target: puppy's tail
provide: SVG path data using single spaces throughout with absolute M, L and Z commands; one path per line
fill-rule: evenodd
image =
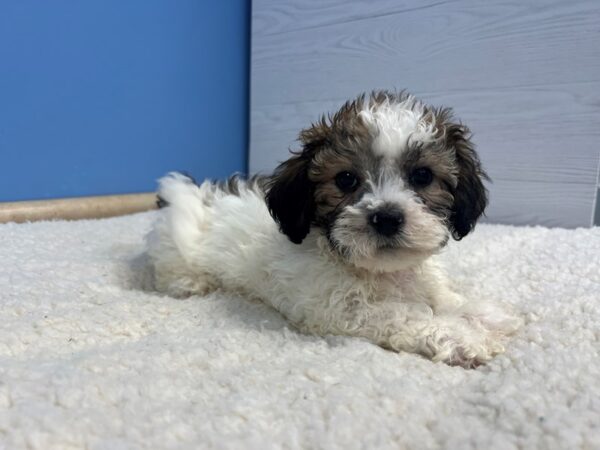
M 157 195 L 159 206 L 163 208 L 162 216 L 156 224 L 154 230 L 149 237 L 151 249 L 178 253 L 186 262 L 193 260 L 203 235 L 210 223 L 210 205 L 214 193 L 210 183 L 196 184 L 192 178 L 180 173 L 172 172 L 159 180 L 159 187 Z
M 156 204 L 159 209 L 169 206 L 169 201 L 163 196 L 168 194 L 169 188 L 172 187 L 172 184 L 180 181 L 186 184 L 191 183 L 198 187 L 197 183 L 193 177 L 187 173 L 183 172 L 171 172 L 159 180 L 159 191 L 156 198 Z M 166 191 L 166 194 L 161 194 L 162 190 Z
M 169 205 L 169 203 L 159 195 L 157 193 L 156 200 L 156 205 L 158 209 L 161 209 Z

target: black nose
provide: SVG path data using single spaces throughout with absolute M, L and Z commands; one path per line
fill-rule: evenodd
M 377 212 L 369 215 L 369 224 L 375 229 L 377 233 L 387 237 L 392 236 L 397 233 L 404 222 L 404 217 L 402 213 L 398 212 Z

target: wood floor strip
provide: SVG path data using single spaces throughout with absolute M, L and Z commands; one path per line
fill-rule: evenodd
M 141 193 L 137 194 L 114 195 L 32 201 L 8 202 L 0 203 L 0 223 L 14 222 L 18 223 L 45 220 L 69 220 L 92 219 L 117 216 L 150 210 L 156 208 L 156 193 Z

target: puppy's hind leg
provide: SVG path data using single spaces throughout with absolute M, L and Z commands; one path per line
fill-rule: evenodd
M 163 258 L 159 260 L 155 260 L 152 268 L 153 274 L 153 287 L 158 291 L 177 298 L 185 298 L 194 295 L 204 296 L 218 288 L 218 283 L 213 276 L 206 272 L 195 271 L 190 269 L 183 264 L 172 264 L 173 258 L 167 264 Z

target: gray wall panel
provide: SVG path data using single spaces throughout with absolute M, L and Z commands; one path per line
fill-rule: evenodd
M 594 207 L 600 150 L 600 2 L 594 0 L 519 2 L 500 1 L 484 2 L 458 0 L 453 2 L 389 1 L 281 1 L 255 0 L 253 4 L 251 135 L 250 169 L 254 172 L 271 170 L 277 162 L 286 158 L 288 148 L 298 148 L 295 139 L 299 130 L 318 118 L 321 113 L 334 110 L 357 93 L 378 88 L 405 88 L 431 103 L 452 106 L 457 114 L 473 131 L 483 162 L 495 183 L 490 185 L 491 201 L 487 219 L 494 222 L 574 227 L 590 225 Z

